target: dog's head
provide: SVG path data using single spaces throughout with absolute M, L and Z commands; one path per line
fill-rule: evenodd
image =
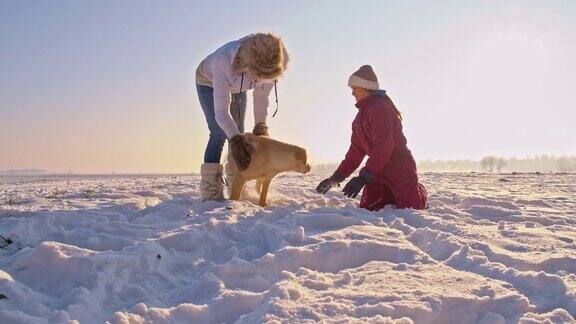
M 295 151 L 296 163 L 295 168 L 293 171 L 299 172 L 303 174 L 309 173 L 311 168 L 310 166 L 307 162 L 307 153 L 305 149 L 301 148 L 298 147 Z

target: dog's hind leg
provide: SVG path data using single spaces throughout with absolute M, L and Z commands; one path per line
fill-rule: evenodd
M 258 179 L 256 182 L 255 188 L 256 192 L 256 193 L 260 194 L 262 192 L 263 182 L 262 180 Z
M 270 184 L 271 184 L 271 179 L 267 179 L 267 180 L 262 181 L 262 184 L 260 192 L 260 196 L 259 205 L 263 207 L 267 206 L 267 196 Z
M 234 177 L 231 185 L 230 200 L 234 200 L 239 201 L 243 191 L 246 181 L 247 181 L 241 174 L 237 173 Z

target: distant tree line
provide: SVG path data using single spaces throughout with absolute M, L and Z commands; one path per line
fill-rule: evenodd
M 507 164 L 507 163 L 506 159 L 499 157 L 492 156 L 488 156 L 486 157 L 485 157 L 480 160 L 480 164 L 482 171 L 487 172 L 492 172 L 494 171 L 501 172 L 503 169 Z
M 0 170 L 0 175 L 16 176 L 23 175 L 40 175 L 47 174 L 47 171 L 43 169 L 12 169 L 10 170 Z
M 419 171 L 424 172 L 447 171 L 452 172 L 468 172 L 472 171 L 495 172 L 576 172 L 576 156 L 555 156 L 542 155 L 538 156 L 521 158 L 505 158 L 493 156 L 486 156 L 479 161 L 467 160 L 423 160 L 418 162 L 418 167 Z

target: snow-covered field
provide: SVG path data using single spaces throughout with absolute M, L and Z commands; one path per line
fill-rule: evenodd
M 305 175 L 289 174 L 276 178 L 266 209 L 249 202 L 203 202 L 199 200 L 198 176 L 122 176 L 0 179 L 0 234 L 13 241 L 0 250 L 0 323 L 64 323 L 72 319 L 84 323 L 239 323 L 303 321 L 406 323 L 555 323 L 574 322 L 576 303 L 576 174 L 425 174 L 420 177 L 431 193 L 430 208 L 424 211 L 385 209 L 375 213 L 356 208 L 356 200 L 346 198 L 336 190 L 322 197 L 313 190 L 325 174 Z

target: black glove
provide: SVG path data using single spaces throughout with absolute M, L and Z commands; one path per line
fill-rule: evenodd
M 247 169 L 250 163 L 250 155 L 255 152 L 255 148 L 247 139 L 244 135 L 240 134 L 233 137 L 229 140 L 229 143 L 233 160 L 234 160 L 237 166 L 239 171 L 243 171 Z
M 320 193 L 324 194 L 328 192 L 331 188 L 337 185 L 345 179 L 343 176 L 341 176 L 336 170 L 332 176 L 320 182 L 316 189 L 317 192 Z
M 268 131 L 268 127 L 264 122 L 260 122 L 255 125 L 252 132 L 254 135 L 261 136 L 265 136 L 269 137 Z
M 359 193 L 365 185 L 371 181 L 373 177 L 370 173 L 363 168 L 360 172 L 359 176 L 352 178 L 345 186 L 343 190 L 344 194 L 348 197 L 355 198 Z

